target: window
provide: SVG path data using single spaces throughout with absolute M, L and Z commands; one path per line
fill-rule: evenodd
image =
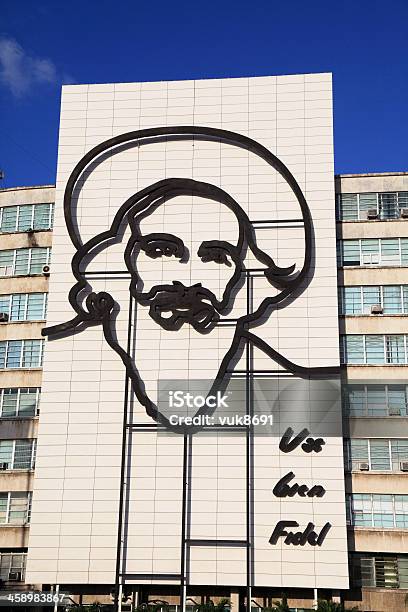
M 25 321 L 46 320 L 47 293 L 35 293 L 27 294 L 21 293 L 23 294 L 0 295 L 0 313 L 6 313 L 9 317 L 9 321 Z
M 372 306 L 379 305 L 383 307 L 383 313 L 388 315 L 395 314 L 399 315 L 404 314 L 408 314 L 408 286 L 402 285 L 390 285 L 388 286 L 348 286 L 339 288 L 339 309 L 341 315 L 364 315 L 371 314 L 371 310 Z
M 407 343 L 405 335 L 347 335 L 341 337 L 341 362 L 344 364 L 363 364 L 376 365 L 403 364 L 407 364 Z
M 4 581 L 19 581 L 23 582 L 25 577 L 26 553 L 24 552 L 0 552 L 0 579 Z
M 408 462 L 408 439 L 349 439 L 346 444 L 346 466 L 347 470 L 359 471 L 360 467 L 360 463 L 368 463 L 370 471 L 401 471 L 401 462 Z
M 339 194 L 337 198 L 337 219 L 343 221 L 355 221 L 368 219 L 368 211 L 374 210 L 380 220 L 396 219 L 401 217 L 401 209 L 408 208 L 408 192 L 390 192 L 388 193 L 373 193 L 351 194 Z
M 342 388 L 343 406 L 346 414 L 352 417 L 376 417 L 399 416 L 407 416 L 408 394 L 408 389 L 406 385 L 378 385 L 374 384 L 368 385 L 361 384 L 351 385 L 346 385 Z
M 36 416 L 38 410 L 40 395 L 40 388 L 5 388 L 0 390 L 0 418 L 11 418 L 18 417 L 20 418 Z
M 44 340 L 8 340 L 6 341 L 0 341 L 0 369 L 36 368 L 42 366 L 42 360 Z
M 53 213 L 54 205 L 51 203 L 42 203 L 38 204 L 10 206 L 0 208 L 0 233 L 21 232 L 25 232 L 29 230 L 47 230 L 52 228 L 53 224 Z
M 359 527 L 398 528 L 408 528 L 408 495 L 368 494 L 354 494 L 347 496 L 348 514 L 350 524 Z
M 407 588 L 408 584 L 408 555 L 402 555 L 394 556 L 390 555 L 384 556 L 378 556 L 368 553 L 359 554 L 353 553 L 350 557 L 350 565 L 352 586 L 357 587 L 369 587 L 388 588 L 392 589 L 399 588 Z
M 16 276 L 40 274 L 45 265 L 49 265 L 50 261 L 51 249 L 48 247 L 35 247 L 28 248 L 5 250 L 0 250 L 0 276 Z
M 339 242 L 338 251 L 338 265 L 346 267 L 351 266 L 371 266 L 375 265 L 386 266 L 404 266 L 408 265 L 408 238 L 395 238 L 373 239 L 363 239 L 343 240 Z
M 0 524 L 7 524 L 24 525 L 30 522 L 31 504 L 31 492 L 2 492 L 0 495 Z
M 2 469 L 13 470 L 25 470 L 34 469 L 35 460 L 36 442 L 34 439 L 23 439 L 19 440 L 0 440 L 0 464 Z

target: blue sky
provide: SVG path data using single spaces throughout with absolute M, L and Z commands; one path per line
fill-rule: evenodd
M 2 187 L 55 182 L 60 89 L 62 83 L 114 82 L 266 75 L 332 71 L 334 78 L 335 162 L 337 173 L 408 170 L 408 0 L 307 0 L 221 0 L 169 1 L 159 0 L 105 1 L 14 0 L 2 3 L 0 21 L 0 165 L 7 175 Z

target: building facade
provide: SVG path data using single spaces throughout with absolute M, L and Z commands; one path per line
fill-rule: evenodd
M 293 413 L 286 422 L 280 411 L 281 428 L 256 439 L 254 455 L 254 576 L 250 597 L 262 607 L 286 592 L 293 609 L 312 609 L 314 595 L 333 597 L 368 611 L 403 610 L 408 587 L 406 540 L 408 496 L 406 473 L 408 468 L 406 315 L 408 311 L 408 283 L 404 277 L 408 259 L 408 174 L 333 175 L 331 140 L 331 84 L 328 75 L 301 75 L 303 79 L 290 77 L 216 81 L 186 82 L 167 87 L 163 105 L 163 84 L 111 86 L 74 86 L 65 89 L 61 127 L 57 194 L 51 186 L 0 191 L 0 268 L 2 272 L 0 364 L 1 407 L 0 435 L 3 518 L 0 535 L 2 581 L 13 588 L 25 581 L 25 556 L 30 546 L 28 584 L 58 585 L 73 592 L 108 598 L 114 584 L 120 475 L 121 413 L 116 397 L 123 397 L 123 363 L 108 350 L 99 325 L 67 338 L 46 341 L 45 397 L 42 406 L 38 474 L 33 484 L 42 361 L 49 275 L 52 279 L 50 326 L 72 319 L 72 307 L 66 298 L 73 283 L 69 259 L 76 253 L 68 238 L 62 212 L 63 191 L 73 167 L 90 148 L 136 124 L 141 128 L 159 125 L 210 125 L 254 138 L 278 156 L 289 168 L 306 196 L 314 224 L 316 253 L 315 272 L 292 311 L 283 308 L 276 325 L 263 326 L 261 335 L 291 362 L 307 367 L 336 366 L 341 358 L 344 458 L 340 432 L 312 418 L 306 423 L 312 434 L 326 436 L 326 447 L 334 449 L 329 458 L 322 451 L 304 471 L 305 454 L 270 452 L 271 439 L 279 440 L 289 424 L 301 428 Z M 248 154 L 208 141 L 200 150 L 198 139 L 187 147 L 184 139 L 159 145 L 140 162 L 142 147 L 125 147 L 90 170 L 82 183 L 76 209 L 84 243 L 107 229 L 121 203 L 135 191 L 163 178 L 184 176 L 188 166 L 194 180 L 215 182 L 242 204 L 256 230 L 256 239 L 265 251 L 275 242 L 274 260 L 281 268 L 305 257 L 297 204 L 287 187 Z M 234 606 L 243 605 L 247 596 L 246 557 L 238 544 L 246 540 L 245 499 L 246 439 L 221 433 L 197 433 L 198 449 L 192 449 L 190 515 L 191 564 L 187 596 L 229 596 Z M 140 431 L 134 439 L 133 460 L 144 468 L 131 473 L 126 526 L 125 590 L 138 591 L 139 601 L 161 598 L 177 605 L 179 591 L 175 568 L 181 561 L 178 527 L 183 497 L 183 435 L 163 433 Z M 155 393 L 158 378 L 184 380 L 186 366 L 196 380 L 213 376 L 211 335 L 177 337 L 177 343 L 197 343 L 198 359 L 175 354 L 171 330 L 158 334 L 150 319 L 139 309 L 138 363 L 143 362 L 146 389 Z M 86 268 L 94 292 L 111 291 L 123 308 L 116 327 L 119 340 L 126 345 L 129 311 L 123 305 L 129 282 L 121 245 L 99 251 Z M 302 531 L 308 520 L 321 530 L 330 515 L 329 548 L 285 547 L 281 540 L 273 553 L 262 543 L 280 520 L 297 518 Z M 270 499 L 270 489 L 290 470 L 310 485 L 324 484 L 326 499 L 312 499 L 307 511 L 300 509 L 299 498 L 292 503 Z M 194 238 L 189 254 L 208 232 L 206 243 L 228 236 L 233 219 L 210 206 L 186 232 Z M 191 195 L 158 223 L 177 238 L 186 214 L 191 215 Z M 138 261 L 138 271 L 164 283 L 163 264 L 155 268 L 155 257 Z M 278 363 L 279 391 L 290 395 L 279 399 L 286 412 L 295 401 L 282 366 Z M 246 268 L 253 270 L 252 299 L 264 299 L 266 289 L 259 283 L 253 255 L 245 260 Z M 253 372 L 271 372 L 270 359 L 255 351 Z M 228 320 L 217 337 L 217 356 L 222 357 L 225 341 L 230 341 Z M 53 259 L 50 254 L 54 199 L 57 203 Z M 158 375 L 145 351 L 153 348 L 161 364 Z M 230 319 L 235 323 L 248 303 L 242 298 Z M 136 422 L 148 425 L 147 413 L 135 405 Z M 34 491 L 34 516 L 30 544 L 28 538 L 32 491 Z M 218 270 L 203 278 L 224 282 Z M 235 369 L 245 372 L 245 356 Z M 222 108 L 222 121 L 210 115 Z M 267 399 L 273 387 L 260 388 Z M 149 228 L 157 235 L 157 225 L 149 220 Z M 342 525 L 347 514 L 347 540 Z M 273 222 L 268 219 L 272 200 Z M 331 413 L 336 424 L 338 407 Z M 310 385 L 301 392 L 314 393 Z M 231 544 L 225 548 L 215 538 Z

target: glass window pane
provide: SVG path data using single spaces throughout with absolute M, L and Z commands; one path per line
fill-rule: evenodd
M 350 363 L 348 364 L 359 363 L 364 363 L 364 354 L 363 335 L 348 335 L 344 337 L 345 339 L 345 346 L 344 363 Z
M 34 225 L 33 229 L 38 230 L 42 230 L 40 229 L 46 230 L 50 228 L 50 204 L 36 204 L 34 208 Z
M 10 314 L 10 300 L 11 296 L 9 295 L 1 295 L 0 298 L 0 313 Z
M 5 368 L 6 362 L 7 346 L 7 342 L 5 341 L 0 341 L 0 368 L 3 369 Z
M 384 314 L 398 314 L 402 313 L 401 286 L 383 286 L 383 298 Z
M 380 215 L 381 219 L 394 219 L 399 217 L 399 212 L 397 204 L 397 193 L 379 193 L 379 201 Z
M 384 265 L 400 265 L 400 246 L 398 238 L 394 238 L 390 239 L 381 239 L 381 263 Z
M 16 257 L 14 274 L 17 276 L 20 275 L 27 275 L 29 268 L 29 249 L 16 249 Z
M 367 193 L 365 194 L 360 194 L 359 197 L 360 219 L 365 221 L 368 217 L 368 210 L 375 210 L 378 214 L 377 193 Z
M 390 416 L 407 416 L 407 389 L 405 385 L 388 385 L 388 404 L 389 412 Z
M 7 521 L 7 515 L 8 497 L 8 493 L 0 493 L 0 523 L 6 523 Z
M 367 335 L 365 339 L 366 343 L 366 363 L 371 364 L 378 364 L 385 363 L 384 350 L 384 337 L 381 335 Z
M 359 569 L 360 571 L 360 580 L 358 583 L 358 571 L 356 576 L 357 578 L 357 586 L 368 586 L 375 587 L 375 558 L 364 558 L 360 557 L 358 560 L 360 565 Z
M 342 287 L 341 314 L 350 315 L 356 315 L 362 313 L 361 297 L 361 287 Z
M 13 440 L 0 440 L 0 464 L 7 463 L 7 469 L 11 469 L 12 467 L 13 442 Z
M 373 516 L 373 526 L 375 527 L 388 528 L 393 528 L 394 526 L 394 517 L 392 514 L 388 514 L 374 513 Z
M 351 439 L 349 447 L 350 448 L 351 470 L 359 470 L 359 464 L 362 462 L 369 462 L 368 440 L 360 439 Z
M 401 245 L 401 264 L 404 266 L 408 265 L 408 239 L 406 238 L 402 238 L 400 239 Z
M 19 206 L 18 225 L 18 231 L 26 231 L 30 229 L 33 229 L 32 224 L 33 205 L 25 205 L 23 206 Z
M 34 293 L 28 295 L 27 320 L 40 320 L 44 319 L 44 311 L 45 293 Z
M 22 368 L 41 367 L 41 340 L 25 340 L 24 343 L 22 361 Z
M 10 496 L 9 521 L 8 522 L 12 524 L 26 524 L 28 517 L 28 494 L 25 492 L 12 492 Z
M 17 414 L 18 394 L 18 388 L 7 388 L 3 390 L 2 404 L 2 408 L 1 417 L 12 417 Z
M 371 314 L 371 307 L 374 305 L 381 305 L 381 294 L 379 286 L 363 286 L 363 310 L 364 314 Z
M 362 239 L 361 241 L 362 261 L 362 265 L 376 265 L 380 262 L 379 255 L 379 239 Z
M 400 462 L 408 462 L 408 440 L 404 439 L 398 440 L 391 440 L 391 446 L 392 468 L 394 471 L 398 471 L 401 469 Z M 408 506 L 407 509 L 408 512 Z
M 405 363 L 405 352 L 404 335 L 391 335 L 385 336 L 386 358 L 386 363 Z
M 13 468 L 16 469 L 30 469 L 32 461 L 32 440 L 16 440 L 14 461 Z
M 408 556 L 402 556 L 398 557 L 398 568 L 399 584 L 399 588 L 404 589 L 408 589 Z
M 403 298 L 403 305 L 404 303 L 403 310 L 403 311 L 406 315 L 408 312 L 408 286 L 402 286 Z
M 348 221 L 349 220 L 358 220 L 358 198 L 357 194 L 340 194 L 339 198 L 340 220 Z
M 377 417 L 387 416 L 388 412 L 387 406 L 386 389 L 385 385 L 367 385 L 367 394 L 368 416 L 372 416 Z
M 8 341 L 6 361 L 6 368 L 10 368 L 13 369 L 21 367 L 22 340 L 13 340 L 12 341 Z
M 387 471 L 391 470 L 389 440 L 379 440 L 371 439 L 370 442 L 370 447 L 371 469 L 379 471 Z
M 14 294 L 12 296 L 10 318 L 11 321 L 21 321 L 25 320 L 25 315 L 27 299 L 27 294 Z
M 344 240 L 342 243 L 342 266 L 360 266 L 360 247 L 359 240 Z
M 36 412 L 37 404 L 37 388 L 22 388 L 20 391 L 19 416 L 22 417 L 28 417 L 35 416 Z
M 47 248 L 33 248 L 32 250 L 31 257 L 30 274 L 39 274 L 42 272 L 43 266 L 47 264 Z
M 364 385 L 348 385 L 345 392 L 345 395 L 348 401 L 349 412 L 350 416 L 366 416 L 366 396 L 365 389 Z
M 8 232 L 15 232 L 17 223 L 17 206 L 6 207 L 2 208 L 1 226 L 0 231 L 5 233 Z
M 14 254 L 14 250 L 2 250 L 0 253 L 0 276 L 12 276 L 14 272 L 13 270 Z

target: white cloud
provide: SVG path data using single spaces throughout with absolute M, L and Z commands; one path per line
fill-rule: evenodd
M 30 92 L 35 85 L 47 83 L 50 84 L 58 82 L 61 79 L 53 62 L 50 59 L 34 57 L 27 54 L 18 42 L 12 38 L 4 36 L 0 38 L 0 83 L 11 91 L 15 97 L 21 97 Z

